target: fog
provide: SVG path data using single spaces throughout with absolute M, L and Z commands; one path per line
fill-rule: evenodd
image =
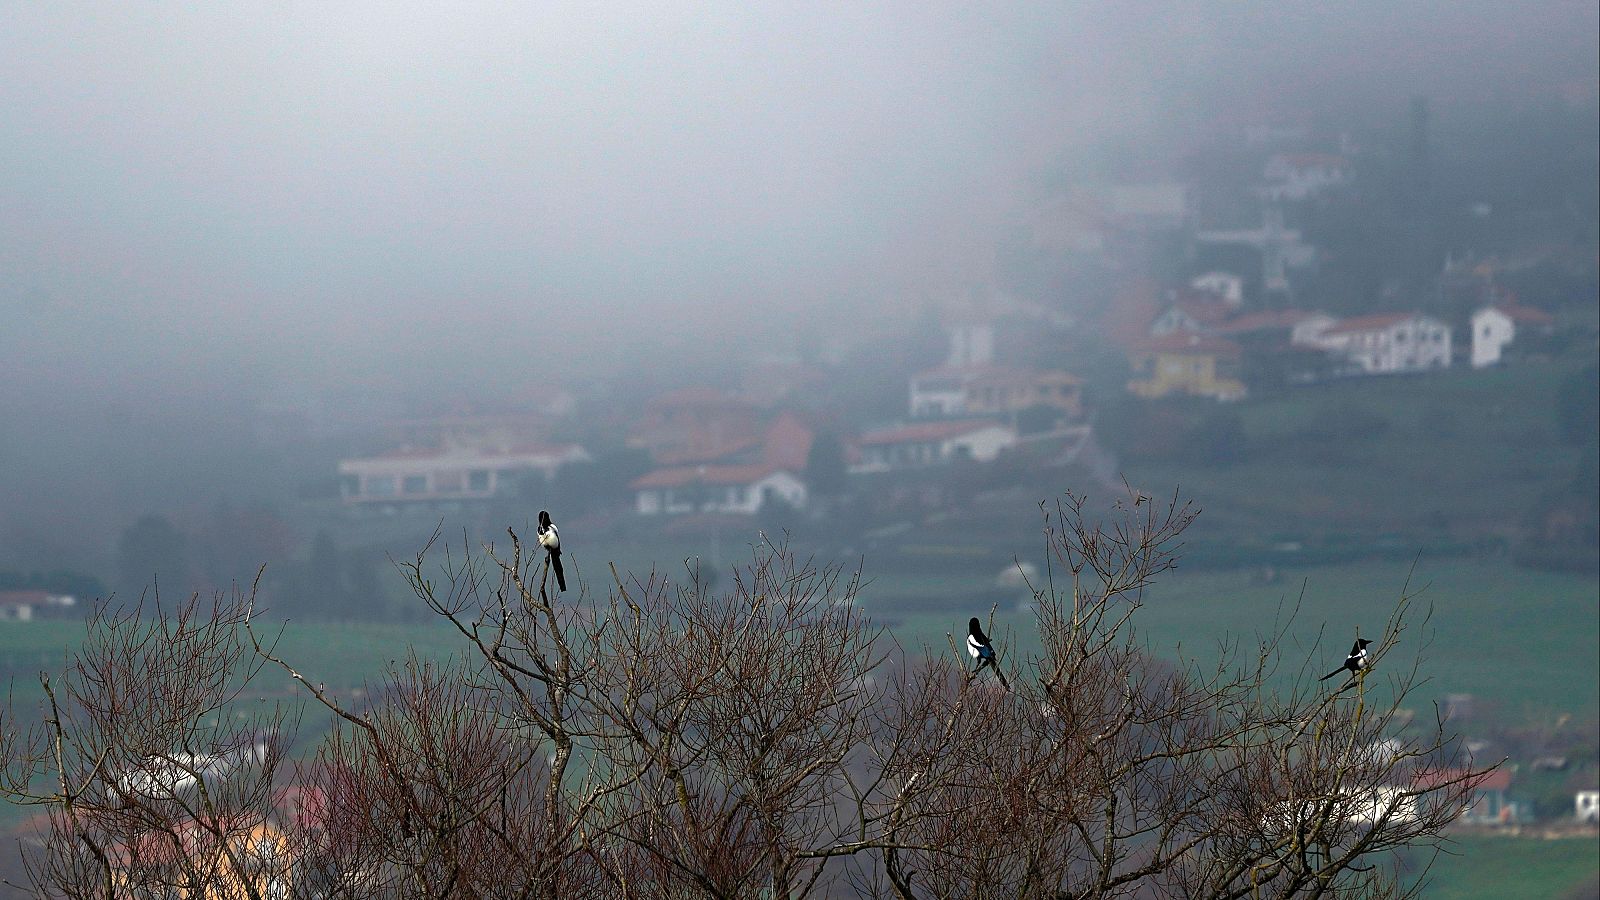
M 0 347 L 5 563 L 38 567 L 103 565 L 113 536 L 142 511 L 214 502 L 252 451 L 250 406 L 266 398 L 374 398 L 380 406 L 418 395 L 508 397 L 618 373 L 697 369 L 733 352 L 793 353 L 800 338 L 823 342 L 900 328 L 936 302 L 994 288 L 998 260 L 1035 207 L 1065 184 L 1164 178 L 1216 120 L 1326 119 L 1336 127 L 1402 128 L 1408 98 L 1427 95 L 1441 121 L 1551 96 L 1595 100 L 1593 3 L 1403 3 L 1352 0 L 1250 7 L 1154 3 L 836 6 L 652 4 L 628 11 L 581 4 L 266 4 L 199 7 L 5 3 L 0 9 Z

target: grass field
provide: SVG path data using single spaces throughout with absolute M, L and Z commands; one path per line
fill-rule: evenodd
M 1440 853 L 1427 875 L 1428 882 L 1424 896 L 1430 900 L 1559 900 L 1595 897 L 1600 890 L 1600 844 L 1592 834 L 1549 840 L 1538 838 L 1470 835 L 1458 837 L 1447 846 L 1448 855 Z M 1426 862 L 1426 857 L 1412 856 L 1419 865 Z
M 1416 564 L 1362 563 L 1284 571 L 1276 585 L 1250 584 L 1245 572 L 1168 572 L 1147 594 L 1145 607 L 1134 620 L 1150 648 L 1162 654 L 1214 659 L 1219 642 L 1268 630 L 1299 601 L 1300 609 L 1283 654 L 1290 659 L 1310 651 L 1321 629 L 1325 629 L 1318 665 L 1330 670 L 1339 663 L 1358 627 L 1367 637 L 1379 632 L 1409 579 L 1415 596 L 1413 618 L 1418 627 L 1391 658 L 1396 666 L 1422 654 L 1422 673 L 1431 680 L 1418 690 L 1418 699 L 1433 699 L 1449 693 L 1471 693 L 1512 720 L 1552 718 L 1562 712 L 1593 720 L 1600 705 L 1600 582 L 1578 576 L 1522 570 L 1506 562 L 1447 559 Z M 899 622 L 894 632 L 903 645 L 946 647 L 945 632 L 962 632 L 964 616 L 875 608 L 870 589 L 861 602 L 868 611 Z M 1031 614 L 1001 609 L 995 624 L 1023 655 L 1036 650 Z M 1424 627 L 1420 616 L 1431 603 L 1431 618 Z M 971 614 L 987 615 L 986 607 Z
M 1589 449 L 1559 441 L 1555 405 L 1559 384 L 1575 366 L 1563 364 L 1409 377 L 1351 379 L 1302 389 L 1281 397 L 1248 401 L 1235 405 L 1246 436 L 1241 461 L 1228 465 L 1151 461 L 1132 456 L 1123 463 L 1126 476 L 1140 487 L 1162 493 L 1178 485 L 1205 510 L 1210 535 L 1253 535 L 1276 531 L 1315 533 L 1320 531 L 1506 533 L 1545 494 L 1569 486 Z

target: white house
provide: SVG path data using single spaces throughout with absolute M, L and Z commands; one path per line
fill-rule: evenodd
M 456 446 L 437 448 L 397 450 L 377 456 L 343 460 L 339 464 L 341 495 L 347 504 L 466 500 L 487 498 L 510 488 L 523 474 L 537 472 L 551 478 L 562 465 L 589 460 L 589 454 L 578 444 L 530 445 L 504 448 Z
M 1264 814 L 1262 820 L 1263 829 L 1270 834 L 1284 834 L 1293 830 L 1321 824 L 1335 831 L 1351 828 L 1371 828 L 1381 822 L 1388 824 L 1416 822 L 1419 816 L 1413 792 L 1404 787 L 1389 785 L 1380 785 L 1365 789 L 1348 790 L 1332 798 L 1309 799 L 1295 802 L 1282 801 L 1271 806 Z
M 1222 298 L 1230 307 L 1237 309 L 1242 306 L 1244 299 L 1244 283 L 1242 277 L 1223 271 L 1211 271 L 1190 279 L 1189 286 L 1195 290 L 1214 294 Z
M 1503 348 L 1515 340 L 1519 324 L 1530 328 L 1548 330 L 1553 322 L 1553 318 L 1539 309 L 1507 304 L 1485 306 L 1474 312 L 1471 318 L 1470 363 L 1473 368 L 1482 368 L 1496 364 L 1501 360 Z
M 641 515 L 678 515 L 695 513 L 756 514 L 770 499 L 779 498 L 796 508 L 803 508 L 808 500 L 806 484 L 792 472 L 772 465 L 759 463 L 743 465 L 701 465 L 658 469 L 636 479 L 629 485 L 635 492 L 637 512 Z
M 1301 200 L 1316 196 L 1327 190 L 1348 184 L 1353 176 L 1348 158 L 1339 155 L 1320 153 L 1284 153 L 1271 156 L 1263 168 L 1264 185 L 1259 189 L 1262 196 L 1272 201 Z
M 28 590 L 10 590 L 0 591 L 0 620 L 25 622 L 30 621 L 41 611 L 51 608 L 67 608 L 76 604 L 76 598 L 71 595 L 53 593 L 43 590 L 32 589 Z
M 1015 445 L 1018 437 L 1016 430 L 989 420 L 968 420 L 921 423 L 867 432 L 858 439 L 860 457 L 848 470 L 854 474 L 880 472 L 919 466 L 935 465 L 961 459 L 983 462 L 992 461 L 1004 450 Z
M 1343 320 L 1323 330 L 1317 337 L 1318 345 L 1341 357 L 1347 364 L 1347 370 L 1354 373 L 1379 374 L 1419 372 L 1449 367 L 1451 360 L 1451 338 L 1449 325 L 1421 313 L 1392 313 L 1365 316 Z
M 1600 822 L 1600 790 L 1583 790 L 1575 793 L 1574 800 L 1575 816 L 1579 822 L 1592 823 Z
M 914 374 L 910 379 L 908 403 L 910 415 L 914 418 L 937 417 L 959 415 L 965 412 L 968 384 L 981 373 L 980 369 L 973 367 L 943 366 Z
M 1296 322 L 1290 328 L 1290 346 L 1324 349 L 1331 349 L 1337 342 L 1329 342 L 1324 336 L 1332 327 L 1338 324 L 1338 320 L 1324 313 L 1312 312 Z

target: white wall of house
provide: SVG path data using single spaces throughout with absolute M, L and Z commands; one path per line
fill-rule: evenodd
M 427 455 L 360 458 L 341 461 L 338 467 L 341 478 L 341 493 L 347 501 L 389 501 L 474 499 L 492 496 L 524 473 L 537 472 L 550 479 L 564 465 L 589 459 L 589 455 L 580 447 L 573 445 L 549 453 L 487 454 L 467 449 L 451 449 Z
M 636 493 L 636 511 L 641 515 L 680 515 L 698 512 L 707 513 L 756 514 L 773 495 L 798 508 L 804 508 L 809 497 L 804 482 L 789 472 L 780 470 L 748 484 L 693 484 L 677 487 L 655 487 L 639 489 Z
M 1600 822 L 1600 790 L 1584 790 L 1575 793 L 1574 798 L 1575 816 L 1581 822 Z
M 945 440 L 940 447 L 941 461 L 947 461 L 962 458 L 968 458 L 981 462 L 988 462 L 993 460 L 1005 449 L 1015 445 L 1017 441 L 1017 435 L 1014 429 L 1001 426 L 989 426 Z
M 1331 349 L 1336 345 L 1325 336 L 1325 332 L 1338 322 L 1332 316 L 1316 313 L 1297 323 L 1291 328 L 1290 335 L 1291 345 L 1324 349 Z
M 32 604 L 20 603 L 18 604 L 6 604 L 0 605 L 0 621 L 9 621 L 28 622 L 34 618 L 34 610 Z
M 909 414 L 915 418 L 961 415 L 965 410 L 966 386 L 971 377 L 959 372 L 935 372 L 913 376 L 909 384 Z
M 1193 278 L 1190 282 L 1190 286 L 1196 289 L 1210 292 L 1221 296 L 1226 303 L 1236 308 L 1243 304 L 1243 278 L 1224 271 L 1211 271 Z
M 862 447 L 860 461 L 849 468 L 852 474 L 863 474 L 947 463 L 957 459 L 968 458 L 980 462 L 992 461 L 1005 449 L 1018 443 L 1015 429 L 998 425 L 987 425 L 944 438 L 881 444 L 868 444 Z
M 1263 196 L 1273 200 L 1302 200 L 1319 194 L 1328 189 L 1345 185 L 1351 180 L 1350 170 L 1343 162 L 1331 160 L 1306 161 L 1283 155 L 1271 157 L 1264 168 L 1263 175 L 1266 182 L 1262 189 Z
M 1485 307 L 1475 312 L 1471 318 L 1470 364 L 1474 368 L 1482 368 L 1496 364 L 1501 360 L 1503 348 L 1515 339 L 1515 323 L 1512 318 L 1494 307 Z
M 777 496 L 796 508 L 804 508 L 808 500 L 807 488 L 803 481 L 786 471 L 779 471 L 762 479 L 751 486 L 749 512 L 756 512 L 772 496 Z
M 1178 306 L 1171 306 L 1159 315 L 1149 326 L 1148 333 L 1153 337 L 1164 337 L 1181 331 L 1189 333 L 1200 333 L 1203 329 L 1198 321 Z
M 1370 374 L 1384 374 L 1417 372 L 1449 367 L 1451 359 L 1451 339 L 1449 327 L 1442 322 L 1425 316 L 1416 316 L 1384 327 L 1368 330 L 1330 334 L 1326 336 L 1357 371 Z

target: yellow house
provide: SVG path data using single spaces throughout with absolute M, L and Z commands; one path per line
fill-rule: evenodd
M 1245 397 L 1246 387 L 1239 377 L 1241 350 L 1238 345 L 1223 339 L 1184 333 L 1177 333 L 1164 337 L 1139 343 L 1129 350 L 1129 358 L 1134 377 L 1127 383 L 1128 390 L 1138 396 L 1149 399 L 1178 395 L 1206 397 L 1226 401 L 1237 400 Z
M 1017 370 L 992 368 L 980 372 L 967 383 L 965 409 L 968 414 L 997 415 L 1024 410 L 1030 407 L 1041 406 L 1053 408 L 1071 417 L 1082 415 L 1081 379 L 1062 370 Z
M 287 835 L 269 823 L 212 826 L 192 819 L 169 830 L 155 830 L 111 852 L 117 896 L 163 896 L 189 900 L 243 900 L 252 896 L 264 900 L 286 900 L 293 892 L 293 859 Z

